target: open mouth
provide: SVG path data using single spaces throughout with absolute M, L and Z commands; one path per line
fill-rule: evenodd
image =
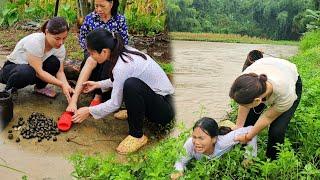
M 201 147 L 197 147 L 197 146 L 194 148 L 196 152 L 200 152 L 204 149 Z

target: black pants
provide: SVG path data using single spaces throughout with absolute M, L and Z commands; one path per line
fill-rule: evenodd
M 162 125 L 165 125 L 171 122 L 174 117 L 174 111 L 173 100 L 171 95 L 164 96 L 157 94 L 146 84 L 141 80 L 137 78 L 131 78 L 127 79 L 124 84 L 123 95 L 124 101 L 128 112 L 129 134 L 134 137 L 138 138 L 142 137 L 143 133 L 143 121 L 146 116 L 150 121 L 155 122 Z
M 35 84 L 37 88 L 45 88 L 48 83 L 43 81 L 36 76 L 36 71 L 28 64 L 16 64 L 9 61 L 6 61 L 3 67 L 2 72 L 3 70 L 2 81 L 5 85 L 6 83 L 6 90 L 13 89 L 11 88 L 20 89 L 26 87 L 26 86 Z M 43 63 L 42 69 L 55 77 L 60 67 L 60 61 L 57 57 L 52 55 L 53 56 L 48 57 Z
M 297 81 L 296 84 L 296 90 L 297 98 L 295 102 L 293 104 L 291 108 L 282 114 L 275 120 L 270 124 L 268 135 L 268 140 L 266 156 L 272 159 L 272 160 L 276 159 L 276 156 L 278 152 L 276 148 L 275 147 L 277 143 L 283 144 L 284 143 L 285 135 L 288 125 L 294 114 L 300 101 L 302 92 L 302 84 L 300 76 L 299 76 Z M 264 104 L 260 104 L 260 105 L 250 110 L 244 125 L 245 127 L 247 126 L 254 125 L 260 116 L 261 112 L 264 110 L 265 106 Z
M 102 80 L 109 79 L 109 71 L 111 67 L 111 65 L 110 61 L 105 61 L 105 62 L 101 64 L 97 64 L 97 65 L 93 70 L 89 78 L 89 80 L 94 81 L 98 81 Z M 100 88 L 93 91 L 95 95 L 96 94 L 101 95 L 103 100 L 107 100 L 111 98 L 111 91 L 110 91 L 103 93 L 102 92 Z M 84 53 L 84 59 L 81 64 L 82 65 L 80 67 L 81 71 L 84 66 L 88 57 L 89 57 L 89 54 L 87 50 L 85 50 Z

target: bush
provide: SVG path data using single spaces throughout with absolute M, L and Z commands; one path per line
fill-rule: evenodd
M 165 21 L 166 17 L 165 13 L 164 2 L 163 0 L 152 0 L 147 2 L 143 0 L 137 0 L 135 1 L 134 1 L 126 7 L 125 14 L 128 25 L 130 28 L 130 32 L 134 34 L 153 35 L 163 32 L 165 29 Z
M 312 48 L 316 47 L 320 45 L 320 30 L 316 30 L 318 31 L 307 32 L 303 38 L 302 39 L 300 45 L 300 49 L 301 51 L 305 51 L 311 48 Z M 304 57 L 309 57 L 307 56 L 306 56 Z M 300 54 L 299 56 L 301 56 Z

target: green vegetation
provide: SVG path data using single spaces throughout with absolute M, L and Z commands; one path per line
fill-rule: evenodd
M 12 26 L 20 21 L 35 21 L 40 22 L 44 21 L 53 16 L 54 12 L 54 8 L 55 0 L 14 0 L 9 2 L 4 0 L 3 4 L 3 8 L 0 13 L 0 26 L 6 27 L 7 26 Z M 72 24 L 76 21 L 77 14 L 75 1 L 69 0 L 61 0 L 60 3 L 60 7 L 58 15 L 65 17 L 68 22 Z
M 319 42 L 320 36 L 320 31 L 315 31 L 307 33 L 307 35 L 303 37 L 303 39 L 300 44 L 300 49 L 301 51 L 305 51 L 311 48 L 319 47 L 320 45 L 320 40 Z M 313 34 L 311 35 L 308 34 Z
M 166 0 L 168 16 L 168 22 L 169 30 L 173 32 L 189 32 L 200 33 L 200 32 L 228 34 L 238 34 L 252 36 L 256 36 L 264 38 L 280 40 L 297 40 L 307 30 L 306 25 L 312 22 L 318 22 L 317 24 L 319 28 L 319 14 L 309 13 L 313 11 L 319 10 L 319 0 L 280 0 L 276 1 L 272 0 L 240 0 L 209 0 L 205 1 L 201 0 Z M 311 9 L 307 13 L 306 9 Z
M 173 74 L 174 70 L 174 68 L 172 64 L 173 63 L 164 63 L 159 61 L 157 62 L 160 66 L 166 73 L 167 74 Z
M 306 12 L 307 12 L 307 17 L 311 18 L 313 20 L 308 24 L 307 25 L 307 29 L 310 31 L 316 30 L 320 28 L 320 11 L 313 11 L 308 9 Z
M 223 156 L 222 158 L 210 160 L 204 160 L 192 162 L 182 179 L 298 179 L 320 179 L 320 148 L 319 144 L 320 140 L 320 100 L 319 96 L 320 92 L 320 46 L 319 48 L 320 34 L 319 32 L 309 32 L 302 38 L 300 53 L 291 59 L 298 67 L 301 76 L 303 81 L 303 93 L 301 101 L 295 116 L 290 122 L 286 140 L 284 144 L 279 146 L 280 151 L 278 160 L 273 161 L 267 160 L 265 157 L 267 134 L 266 130 L 259 134 L 258 147 L 259 146 L 258 157 L 253 159 L 253 163 L 246 169 L 242 164 L 244 150 L 239 146 Z M 124 163 L 119 163 L 115 158 L 109 157 L 89 157 L 77 154 L 71 158 L 75 168 L 73 175 L 78 178 L 99 179 L 168 179 L 174 170 L 173 166 L 177 158 L 184 153 L 183 144 L 189 135 L 189 131 L 186 131 L 176 138 L 168 138 L 162 141 L 153 148 L 135 155 L 129 156 L 128 161 Z M 230 114 L 230 119 L 235 120 L 236 108 L 235 104 L 231 103 L 233 110 Z
M 292 45 L 297 45 L 300 43 L 297 41 L 287 41 L 281 40 L 283 41 L 278 41 L 267 39 L 255 37 L 250 37 L 246 35 L 232 34 L 224 34 L 204 33 L 200 33 L 180 32 L 170 32 L 169 34 L 173 40 L 178 40 L 199 41 L 204 41 L 219 42 L 238 43 L 242 43 L 263 44 L 271 44 Z
M 163 0 L 147 0 L 149 1 L 141 0 L 136 0 L 131 2 L 133 3 L 126 6 L 125 15 L 131 33 L 135 34 L 154 35 L 165 31 L 165 19 L 166 17 L 164 4 Z
M 150 0 L 146 1 L 142 0 L 130 1 L 122 0 L 120 6 L 120 10 L 125 10 L 124 13 L 126 17 L 129 28 L 129 32 L 132 34 L 155 35 L 164 32 L 166 28 L 165 23 L 166 16 L 164 4 L 164 0 Z M 42 22 L 48 19 L 54 15 L 55 5 L 56 0 L 1 0 L 0 5 L 0 27 L 4 27 L 13 26 L 20 22 L 27 22 L 31 21 Z M 76 25 L 77 21 L 81 21 L 86 14 L 82 13 L 88 11 L 90 12 L 94 10 L 87 9 L 88 0 L 80 0 L 81 6 L 83 9 L 79 10 L 80 5 L 75 0 L 60 0 L 58 15 L 63 17 L 72 25 Z M 91 5 L 90 7 L 95 7 Z

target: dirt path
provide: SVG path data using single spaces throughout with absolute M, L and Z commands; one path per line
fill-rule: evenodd
M 242 44 L 226 43 L 204 42 L 178 41 L 172 41 L 172 48 L 174 62 L 175 72 L 174 76 L 176 88 L 177 122 L 183 122 L 187 127 L 191 127 L 201 114 L 211 117 L 217 120 L 223 119 L 230 108 L 229 105 L 230 100 L 228 94 L 232 83 L 237 76 L 241 71 L 246 56 L 249 51 L 255 49 L 262 49 L 264 52 L 273 56 L 285 58 L 289 57 L 297 53 L 297 46 L 270 45 Z

